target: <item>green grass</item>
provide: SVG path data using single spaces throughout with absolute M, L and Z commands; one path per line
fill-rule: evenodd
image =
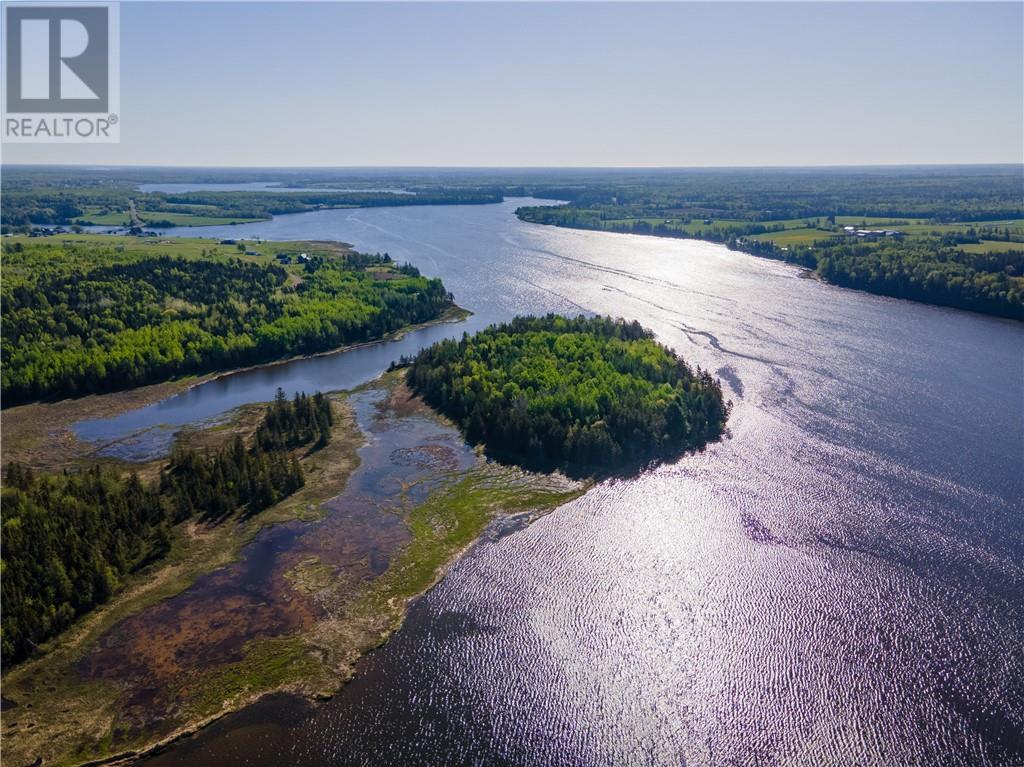
M 156 221 L 169 221 L 178 226 L 203 226 L 226 225 L 259 221 L 265 219 L 217 215 L 217 209 L 211 206 L 191 205 L 196 211 L 187 213 L 139 209 L 138 214 L 143 222 Z M 129 225 L 129 214 L 127 209 L 104 213 L 101 207 L 87 207 L 75 223 L 92 224 L 103 226 L 121 227 Z
M 925 219 L 915 218 L 892 217 L 849 216 L 836 216 L 835 220 L 837 226 L 854 226 L 860 228 L 879 228 L 904 230 L 909 226 L 924 223 Z
M 178 697 L 189 701 L 189 707 L 193 718 L 204 718 L 217 713 L 236 700 L 282 686 L 288 682 L 316 674 L 320 669 L 320 663 L 309 651 L 308 644 L 299 636 L 254 639 L 245 645 L 242 659 L 206 673 L 197 684 L 189 682 L 186 689 L 178 690 Z
M 749 239 L 761 241 L 771 241 L 780 246 L 798 245 L 808 245 L 820 240 L 827 240 L 838 235 L 835 233 L 812 228 L 788 229 L 782 232 L 772 232 L 750 236 Z
M 979 243 L 973 243 L 963 244 L 958 247 L 963 251 L 970 253 L 1003 253 L 1011 251 L 1024 251 L 1024 242 L 1011 242 L 987 240 L 983 240 Z
M 129 222 L 129 215 L 127 210 L 101 213 L 102 208 L 86 208 L 83 215 L 78 221 L 90 223 L 103 226 L 127 226 Z
M 454 554 L 476 539 L 493 516 L 498 513 L 511 514 L 552 509 L 582 494 L 587 485 L 558 479 L 558 475 L 531 474 L 512 468 L 490 463 L 479 466 L 454 483 L 435 492 L 422 504 L 412 509 L 407 521 L 413 539 L 378 581 L 370 602 L 378 606 L 409 598 L 432 586 Z
M 26 250 L 40 245 L 57 246 L 91 245 L 100 244 L 124 253 L 127 258 L 161 255 L 191 259 L 214 259 L 237 258 L 254 263 L 276 263 L 274 256 L 278 253 L 287 253 L 294 256 L 302 252 L 316 253 L 327 256 L 341 254 L 348 250 L 342 245 L 294 241 L 257 243 L 249 240 L 242 241 L 246 251 L 254 251 L 259 255 L 251 256 L 238 250 L 237 245 L 221 245 L 219 239 L 195 237 L 136 237 L 125 235 L 110 235 L 95 233 L 67 234 L 32 237 L 25 235 L 18 235 L 1 238 L 5 254 L 19 242 Z M 301 271 L 301 265 L 294 263 L 286 267 L 293 271 Z M 6 264 L 4 268 L 15 268 Z
M 254 222 L 264 220 L 257 218 L 247 218 L 185 213 L 175 213 L 160 211 L 154 211 L 140 210 L 139 215 L 143 222 L 158 221 L 171 221 L 174 225 L 183 227 L 200 226 L 227 225 Z

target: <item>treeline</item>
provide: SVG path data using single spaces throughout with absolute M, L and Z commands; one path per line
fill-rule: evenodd
M 37 225 L 68 225 L 85 214 L 87 208 L 113 212 L 127 209 L 130 196 L 127 189 L 87 186 L 84 181 L 81 187 L 70 190 L 59 184 L 37 188 L 18 183 L 16 173 L 12 180 L 6 172 L 3 181 L 3 205 L 0 209 L 0 228 L 5 232 Z
M 833 215 L 896 218 L 926 218 L 939 222 L 1002 220 L 1024 218 L 1020 165 L 961 167 L 792 169 L 668 169 L 553 172 L 549 183 L 535 183 L 530 189 L 534 196 L 571 202 L 573 209 L 595 209 L 611 218 L 724 218 L 752 221 L 813 218 Z
M 203 205 L 202 214 L 253 217 L 329 207 L 500 202 L 504 196 L 531 196 L 571 202 L 575 208 L 614 207 L 614 218 L 729 218 L 754 222 L 836 215 L 926 218 L 939 222 L 1024 218 L 1020 165 L 963 167 L 719 169 L 415 169 L 380 171 L 301 171 L 166 169 L 143 169 L 3 168 L 4 204 L 0 220 L 8 229 L 13 223 L 66 224 L 77 218 L 71 212 L 100 209 L 108 212 L 126 209 L 129 197 L 144 211 L 195 212 L 189 205 Z M 183 194 L 141 193 L 134 187 L 140 183 L 253 182 L 277 182 L 287 186 L 362 188 L 360 192 L 199 192 Z M 407 189 L 415 195 L 371 190 L 381 189 Z
M 431 405 L 454 420 L 471 442 L 483 444 L 491 455 L 537 470 L 561 469 L 571 476 L 584 476 L 698 449 L 721 434 L 728 412 L 719 384 L 705 371 L 693 370 L 637 323 L 607 318 L 568 318 L 552 315 L 544 317 L 521 317 L 456 341 L 446 339 L 420 352 L 409 364 L 408 384 Z
M 5 276 L 0 292 L 4 323 L 2 343 L 2 391 L 5 406 L 36 399 L 112 391 L 163 381 L 173 377 L 262 363 L 289 356 L 322 352 L 341 345 L 375 339 L 402 327 L 436 318 L 453 302 L 440 280 L 423 278 L 412 266 L 395 267 L 387 256 L 354 256 L 350 259 L 315 258 L 306 263 L 298 284 L 286 284 L 288 272 L 279 266 L 247 263 L 237 259 L 202 260 L 118 253 L 101 245 L 32 244 L 5 252 Z
M 785 230 L 784 225 L 778 223 L 750 221 L 730 221 L 726 224 L 704 223 L 702 218 L 692 229 L 687 227 L 691 222 L 690 218 L 685 220 L 638 218 L 629 217 L 620 209 L 580 209 L 573 206 L 534 206 L 518 208 L 516 214 L 520 219 L 528 222 L 608 232 L 661 236 L 685 239 L 698 239 L 724 243 L 739 237 L 756 235 Z M 646 216 L 658 215 L 649 211 L 641 213 Z
M 933 246 L 927 243 L 880 243 L 876 246 L 865 244 L 830 244 L 812 251 L 797 247 L 794 257 L 814 257 L 816 271 L 829 282 L 878 294 L 974 311 L 1024 321 L 1024 255 L 1024 251 L 1001 253 L 970 254 L 953 247 Z
M 304 192 L 275 192 L 271 191 L 249 192 L 192 192 L 172 194 L 151 193 L 140 201 L 149 212 L 170 209 L 176 206 L 206 206 L 218 215 L 245 218 L 268 218 L 272 216 L 323 209 L 357 207 L 397 207 L 427 205 L 459 205 L 500 203 L 504 199 L 500 192 L 488 189 L 419 189 L 415 194 L 387 192 L 334 192 L 326 191 Z
M 0 224 L 5 232 L 21 229 L 34 225 L 68 225 L 77 222 L 88 224 L 91 216 L 127 211 L 131 199 L 151 227 L 172 226 L 173 222 L 160 220 L 159 213 L 181 213 L 220 217 L 267 219 L 274 215 L 338 208 L 432 205 L 500 204 L 504 198 L 500 190 L 472 188 L 457 189 L 439 188 L 422 188 L 413 193 L 366 191 L 341 192 L 321 191 L 304 192 L 246 191 L 166 193 L 155 192 L 143 193 L 128 188 L 38 188 L 20 189 L 16 186 L 4 189 L 4 204 L 0 214 Z
M 289 451 L 307 444 L 320 448 L 329 444 L 333 419 L 331 404 L 326 396 L 317 391 L 312 397 L 298 392 L 292 401 L 287 400 L 283 391 L 278 389 L 274 402 L 266 411 L 255 433 L 251 449 L 247 450 L 241 437 L 236 435 L 232 442 L 213 455 L 201 454 L 194 450 L 176 448 L 172 453 L 169 464 L 161 475 L 160 492 L 171 499 L 175 522 L 190 518 L 200 510 L 208 519 L 219 519 L 243 507 L 251 514 L 267 508 L 304 486 L 304 477 L 298 458 Z
M 889 240 L 870 242 L 843 240 L 820 241 L 811 246 L 792 246 L 780 248 L 769 241 L 728 242 L 730 248 L 807 267 L 831 283 L 880 295 L 906 299 L 1020 320 L 1024 319 L 1024 251 L 1010 251 L 999 253 L 969 253 L 932 238 L 901 242 Z
M 170 545 L 168 522 L 163 501 L 152 488 L 146 488 L 134 474 L 123 480 L 98 467 L 76 475 L 44 476 L 13 462 L 7 468 L 3 493 L 2 550 L 2 656 L 4 668 L 27 657 L 39 643 L 67 628 L 74 619 L 110 597 L 124 575 L 165 554 Z
M 963 233 L 949 233 L 867 242 L 840 236 L 825 230 L 813 245 L 788 245 L 782 248 L 769 240 L 752 239 L 753 235 L 783 230 L 781 225 L 756 222 L 740 223 L 730 222 L 726 225 L 702 224 L 699 228 L 687 229 L 661 221 L 604 219 L 600 213 L 563 206 L 521 208 L 517 212 L 522 220 L 576 228 L 722 242 L 732 249 L 800 265 L 814 270 L 824 279 L 835 284 L 878 294 L 1016 319 L 1024 319 L 1024 248 L 998 253 L 969 253 L 955 246 L 965 242 L 979 242 L 981 238 L 1007 241 L 1011 235 L 1006 227 L 972 227 Z
M 176 448 L 154 486 L 146 488 L 135 473 L 123 478 L 98 466 L 77 474 L 41 475 L 16 462 L 7 466 L 2 496 L 2 661 L 5 668 L 28 657 L 40 643 L 67 628 L 75 619 L 110 598 L 125 576 L 166 555 L 171 545 L 170 525 L 198 516 L 213 522 L 239 511 L 249 514 L 267 508 L 300 488 L 304 482 L 302 467 L 291 449 L 313 442 L 326 445 L 331 433 L 320 431 L 322 424 L 331 422 L 330 402 L 323 394 L 297 395 L 290 403 L 281 392 L 266 411 L 255 436 L 249 448 L 239 435 L 214 454 Z M 268 434 L 274 444 L 269 450 L 265 447 Z

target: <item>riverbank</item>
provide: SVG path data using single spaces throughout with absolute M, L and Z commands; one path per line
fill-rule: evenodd
M 473 313 L 458 306 L 451 306 L 435 319 L 422 323 L 407 326 L 372 341 L 346 345 L 311 355 L 296 355 L 267 363 L 183 378 L 128 390 L 49 402 L 36 402 L 0 410 L 0 431 L 3 435 L 2 464 L 15 461 L 37 470 L 52 472 L 96 462 L 124 465 L 124 461 L 96 456 L 98 452 L 109 447 L 110 443 L 99 445 L 80 440 L 72 428 L 74 424 L 84 421 L 112 418 L 137 409 L 152 405 L 212 381 L 259 369 L 268 369 L 299 360 L 330 356 L 358 349 L 396 341 L 417 330 L 442 324 L 462 322 Z M 129 435 L 120 441 L 132 439 L 134 435 Z
M 824 283 L 861 292 L 1010 319 L 1024 320 L 1024 280 L 1019 273 L 1024 244 L 1020 220 L 931 225 L 918 218 L 908 228 L 905 221 L 875 220 L 874 226 L 900 225 L 901 230 L 862 230 L 859 236 L 833 223 L 831 229 L 812 227 L 810 223 L 791 220 L 746 221 L 678 220 L 662 216 L 618 219 L 567 217 L 581 211 L 570 206 L 556 207 L 517 208 L 516 215 L 522 222 L 562 228 L 674 239 L 689 239 L 723 245 L 736 252 L 809 269 Z M 968 251 L 946 241 L 960 237 L 981 246 L 972 227 L 985 227 L 987 232 L 1002 227 L 1008 238 L 1011 224 L 1019 241 L 994 242 L 995 250 Z M 855 221 L 857 216 L 838 217 Z
M 543 513 L 584 492 L 586 486 L 555 475 L 534 475 L 490 464 L 465 444 L 453 426 L 434 414 L 405 388 L 401 373 L 391 373 L 353 392 L 331 395 L 337 418 L 329 446 L 302 459 L 307 483 L 296 495 L 254 517 L 211 526 L 190 523 L 175 529 L 172 553 L 164 562 L 138 575 L 112 600 L 53 642 L 49 654 L 10 671 L 4 679 L 5 708 L 4 737 L 8 760 L 27 763 L 41 755 L 47 764 L 75 764 L 130 757 L 160 746 L 276 690 L 316 700 L 331 696 L 349 677 L 359 656 L 384 642 L 401 624 L 408 602 L 431 587 L 496 516 Z M 242 408 L 223 424 L 178 438 L 214 446 L 253 426 L 250 408 Z

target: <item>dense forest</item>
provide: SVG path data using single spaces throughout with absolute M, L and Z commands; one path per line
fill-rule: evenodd
M 906 242 L 858 243 L 831 243 L 810 247 L 795 247 L 787 254 L 790 260 L 807 265 L 829 282 L 874 293 L 974 311 L 1020 320 L 1024 320 L 1024 249 L 999 253 L 972 253 L 930 242 L 910 241 Z
M 170 547 L 170 536 L 163 501 L 153 489 L 144 487 L 135 474 L 123 480 L 98 466 L 76 475 L 42 476 L 18 464 L 8 465 L 3 493 L 2 552 L 2 656 L 5 667 L 26 658 L 39 643 L 68 627 L 74 619 L 109 598 L 124 575 L 163 555 Z
M 721 434 L 728 412 L 719 384 L 705 371 L 693 370 L 637 323 L 607 318 L 568 318 L 552 315 L 543 317 L 520 317 L 458 341 L 446 339 L 422 351 L 409 365 L 409 385 L 430 404 L 457 422 L 469 441 L 483 444 L 491 455 L 534 469 L 560 469 L 572 476 L 585 476 L 676 454 L 701 447 Z
M 301 466 L 292 449 L 313 443 L 312 449 L 330 440 L 331 406 L 326 396 L 298 394 L 289 402 L 280 390 L 274 403 L 267 408 L 249 447 L 239 435 L 214 454 L 176 447 L 155 486 L 146 488 L 135 474 L 124 477 L 97 466 L 76 474 L 41 475 L 18 463 L 8 464 L 2 495 L 2 656 L 5 667 L 27 658 L 40 643 L 64 630 L 79 616 L 109 599 L 125 576 L 164 556 L 171 549 L 171 525 L 196 516 L 215 523 L 235 512 L 250 514 L 268 507 L 302 487 L 304 480 Z
M 29 242 L 5 247 L 3 284 L 0 293 L 4 324 L 2 343 L 2 390 L 5 406 L 44 397 L 61 397 L 128 388 L 174 377 L 261 363 L 289 356 L 321 352 L 341 345 L 374 339 L 402 327 L 436 318 L 453 303 L 440 280 L 423 278 L 413 266 L 392 264 L 390 257 L 357 254 L 336 258 L 315 256 L 290 271 L 281 266 L 229 258 L 192 259 L 153 254 L 153 250 L 125 252 L 99 244 L 66 244 Z

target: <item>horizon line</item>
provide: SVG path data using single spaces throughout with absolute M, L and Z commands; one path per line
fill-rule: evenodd
M 890 163 L 847 163 L 798 165 L 786 164 L 762 165 L 264 165 L 142 164 L 15 162 L 0 162 L 2 168 L 27 168 L 34 167 L 92 169 L 96 170 L 119 169 L 182 169 L 263 170 L 772 170 L 832 169 L 927 168 L 983 167 L 1024 167 L 1024 160 L 1014 161 Z

